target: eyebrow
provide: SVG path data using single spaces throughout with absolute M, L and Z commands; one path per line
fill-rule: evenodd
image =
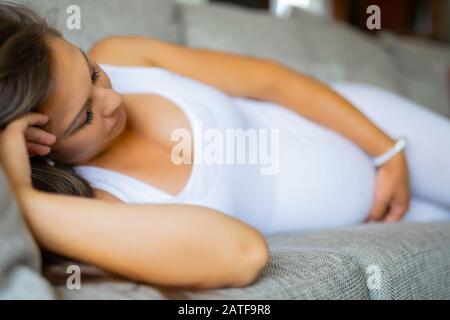
M 88 108 L 90 99 L 88 98 L 83 105 L 83 106 L 71 122 L 67 129 L 64 131 L 59 139 L 62 139 L 68 136 L 73 133 L 73 132 L 76 128 L 75 125 L 77 121 L 83 114 L 87 109 Z M 79 50 L 82 54 L 85 60 L 89 70 L 89 74 L 92 74 L 91 65 L 89 61 L 89 59 L 84 51 L 80 48 L 78 48 Z

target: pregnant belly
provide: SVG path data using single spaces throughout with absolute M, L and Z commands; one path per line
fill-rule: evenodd
M 375 171 L 369 157 L 357 146 L 339 134 L 304 118 L 286 108 L 276 105 L 257 102 L 256 104 L 247 104 L 247 112 L 251 112 L 254 107 L 255 120 L 259 125 L 279 129 L 279 170 L 273 177 L 273 195 L 274 209 L 272 214 L 265 217 L 266 221 L 264 230 L 266 234 L 282 232 L 293 230 L 304 230 L 342 226 L 360 223 L 366 218 L 372 206 Z M 255 178 L 265 182 L 264 175 Z

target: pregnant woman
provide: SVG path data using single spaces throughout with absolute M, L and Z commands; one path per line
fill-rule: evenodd
M 144 37 L 110 37 L 96 43 L 87 54 L 70 43 L 26 7 L 0 3 L 0 160 L 29 227 L 44 250 L 90 263 L 134 280 L 155 284 L 196 288 L 234 287 L 247 285 L 255 281 L 268 260 L 268 247 L 264 235 L 292 231 L 336 227 L 372 221 L 435 221 L 450 219 L 450 121 L 395 94 L 372 86 L 354 83 L 322 83 L 274 62 L 206 50 L 186 48 Z M 204 161 L 212 138 L 226 146 L 230 144 L 225 132 L 254 132 L 259 143 L 269 136 L 271 171 L 266 175 L 267 163 L 249 162 Z M 237 156 L 261 151 L 263 144 L 247 143 L 237 149 Z M 182 150 L 184 162 L 176 162 L 181 141 L 189 147 Z M 189 139 L 179 140 L 178 132 L 186 133 Z M 223 148 L 224 158 L 230 156 L 231 149 Z

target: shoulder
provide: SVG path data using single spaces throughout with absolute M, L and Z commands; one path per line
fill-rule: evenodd
M 110 36 L 102 39 L 93 45 L 91 49 L 88 51 L 88 55 L 99 63 L 129 66 L 157 66 L 165 68 L 169 68 L 179 64 L 184 66 L 187 64 L 184 61 L 187 55 L 192 56 L 197 60 L 205 58 L 202 55 L 200 56 L 197 49 L 185 47 L 186 46 L 168 42 L 158 39 L 145 36 Z
M 153 39 L 147 37 L 133 36 L 111 36 L 102 39 L 95 43 L 88 51 L 87 55 L 98 63 L 118 65 L 129 66 L 151 66 L 153 65 L 147 54 L 149 42 L 153 42 Z

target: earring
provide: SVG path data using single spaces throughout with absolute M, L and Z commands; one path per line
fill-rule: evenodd
M 53 167 L 55 166 L 55 162 L 51 159 L 46 159 L 47 164 Z

